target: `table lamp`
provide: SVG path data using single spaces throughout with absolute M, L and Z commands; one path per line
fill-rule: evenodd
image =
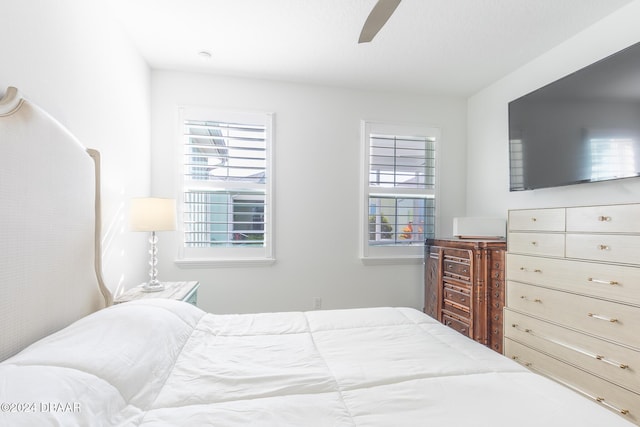
M 142 290 L 146 292 L 152 292 L 164 290 L 164 286 L 157 278 L 157 239 L 156 232 L 161 231 L 170 231 L 176 229 L 176 204 L 174 199 L 160 198 L 135 198 L 131 200 L 130 223 L 132 231 L 136 231 L 151 232 L 149 240 L 150 246 L 149 253 L 151 257 L 149 263 L 150 267 L 149 274 L 150 278 L 148 282 L 142 285 Z

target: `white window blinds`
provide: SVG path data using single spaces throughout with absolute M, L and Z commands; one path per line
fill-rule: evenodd
M 371 256 L 374 252 L 377 256 L 420 255 L 417 249 L 392 249 L 396 247 L 422 245 L 425 238 L 434 237 L 436 224 L 436 144 L 439 134 L 437 129 L 422 127 L 383 124 L 363 122 L 363 143 L 364 147 L 366 176 L 364 181 L 365 227 L 363 242 L 363 257 Z M 380 247 L 390 247 L 390 249 L 380 249 Z
M 406 136 L 375 134 L 371 134 L 369 140 L 370 146 L 369 185 L 374 187 L 422 189 L 433 189 L 435 185 L 435 138 L 423 136 Z
M 206 253 L 195 248 L 262 248 L 266 257 L 270 256 L 270 201 L 271 185 L 270 172 L 271 116 L 267 114 L 218 113 L 213 111 L 203 115 L 202 111 L 194 114 L 188 109 L 183 112 L 182 124 L 183 142 L 183 184 L 182 227 L 184 248 L 192 253 Z M 228 250 L 224 257 L 233 257 Z M 239 253 L 248 251 L 235 250 Z M 239 256 L 244 258 L 246 253 Z

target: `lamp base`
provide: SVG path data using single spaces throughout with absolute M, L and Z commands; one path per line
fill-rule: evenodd
M 154 292 L 163 291 L 165 288 L 164 284 L 156 280 L 157 281 L 152 281 L 145 283 L 142 284 L 141 289 L 144 292 Z

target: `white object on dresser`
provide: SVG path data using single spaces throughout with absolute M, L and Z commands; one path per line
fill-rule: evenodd
M 504 330 L 506 354 L 533 370 L 555 379 L 620 414 L 628 420 L 640 425 L 640 336 L 636 329 L 640 323 L 640 204 L 515 210 L 509 212 L 506 267 L 507 289 Z
M 182 301 L 197 305 L 197 293 L 199 286 L 199 281 L 181 281 L 179 282 L 162 282 L 165 288 L 161 291 L 155 292 L 147 292 L 144 288 L 144 284 L 130 289 L 114 300 L 114 304 L 126 302 L 135 300 L 153 298 L 164 298 Z
M 472 217 L 455 217 L 453 220 L 453 236 L 463 238 L 485 238 L 504 239 L 506 228 L 506 222 L 504 218 Z

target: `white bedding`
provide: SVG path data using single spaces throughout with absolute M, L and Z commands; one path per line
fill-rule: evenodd
M 557 384 L 529 372 L 512 361 L 468 339 L 414 309 L 386 308 L 244 315 L 210 315 L 189 304 L 159 299 L 130 302 L 101 310 L 40 341 L 0 365 L 0 426 L 176 426 L 449 426 L 516 426 L 520 427 L 585 426 L 611 427 L 632 425 L 619 416 Z

